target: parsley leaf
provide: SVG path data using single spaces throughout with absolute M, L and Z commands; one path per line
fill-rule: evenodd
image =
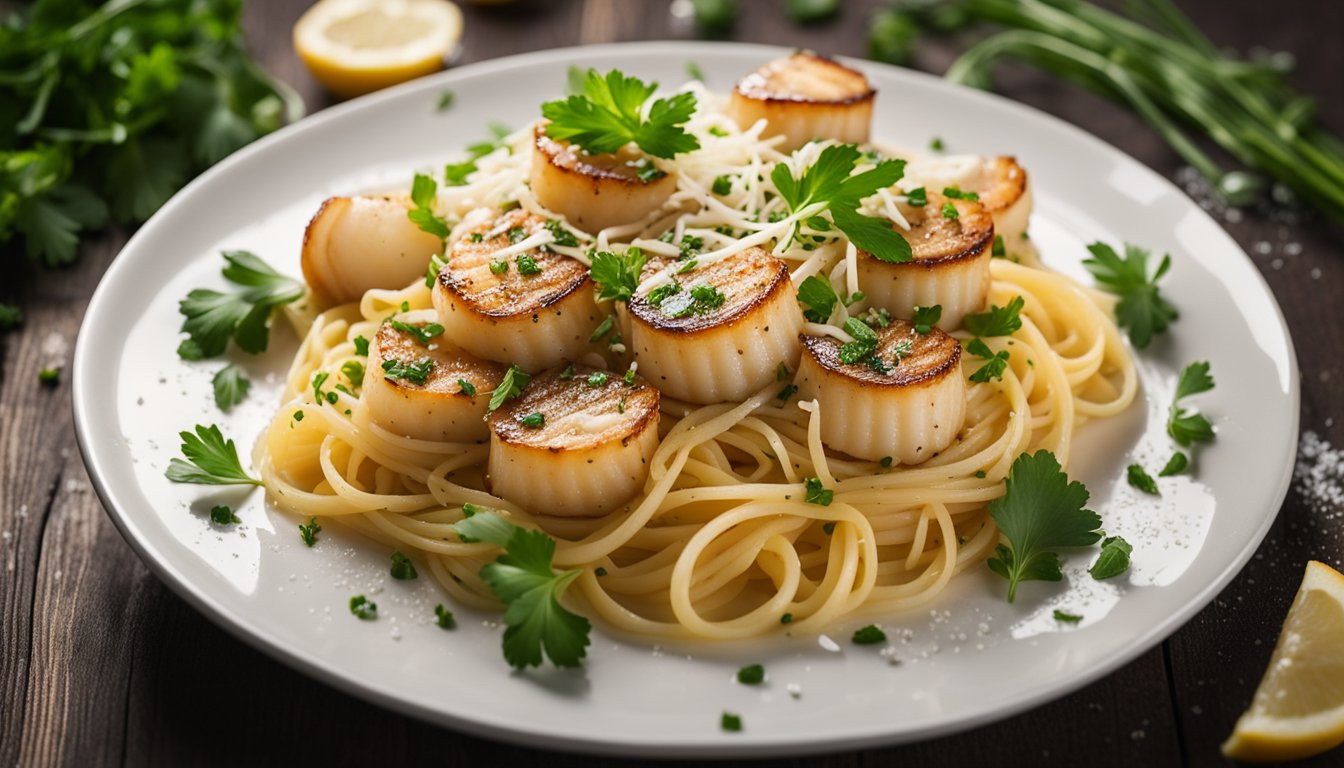
M 996 353 L 981 339 L 977 337 L 967 344 L 966 348 L 968 352 L 988 361 L 970 375 L 969 380 L 980 383 L 988 382 L 990 379 L 1001 380 L 1006 369 L 1010 354 L 1006 349 Z
M 179 345 L 178 353 L 183 359 L 196 360 L 217 356 L 225 351 L 230 337 L 244 351 L 255 354 L 265 351 L 269 341 L 269 325 L 273 309 L 302 297 L 305 290 L 302 283 L 277 272 L 255 255 L 245 251 L 227 251 L 222 253 L 227 264 L 222 271 L 223 277 L 245 290 L 228 294 L 206 289 L 194 289 L 179 304 L 179 311 L 186 318 L 181 328 L 189 337 Z
M 736 675 L 736 679 L 740 683 L 748 685 L 756 685 L 762 683 L 765 677 L 765 671 L 763 665 L 759 664 L 752 664 L 740 668 Z
M 565 227 L 559 220 L 553 219 L 549 219 L 544 223 L 544 227 L 552 234 L 555 244 L 560 246 L 575 247 L 579 245 L 576 235 L 570 230 Z
M 1058 621 L 1065 623 L 1075 624 L 1080 622 L 1084 618 L 1080 615 L 1078 615 L 1067 613 L 1056 608 L 1053 612 L 1053 618 Z
M 229 525 L 241 523 L 241 520 L 228 505 L 220 505 L 212 507 L 210 514 L 212 523 L 219 525 Z
M 261 481 L 248 475 L 241 465 L 234 442 L 225 439 L 217 425 L 196 425 L 195 434 L 184 431 L 179 433 L 182 443 L 181 450 L 187 461 L 173 457 L 165 474 L 172 482 L 218 485 L 247 484 L 262 485 Z
M 1215 386 L 1210 371 L 1210 365 L 1206 360 L 1188 364 L 1181 372 L 1169 412 L 1167 429 L 1172 438 L 1183 447 L 1188 447 L 1194 443 L 1211 441 L 1214 437 L 1213 427 L 1204 415 L 1181 407 L 1180 403 L 1185 398 L 1212 390 Z
M 1145 493 L 1157 496 L 1161 495 L 1155 480 L 1148 474 L 1140 464 L 1135 463 L 1127 466 L 1127 482 L 1133 487 Z
M 1019 582 L 1030 580 L 1058 581 L 1062 579 L 1061 564 L 1055 548 L 1089 546 L 1099 540 L 1100 516 L 1084 507 L 1089 497 L 1087 489 L 1076 481 L 1070 482 L 1052 453 L 1042 449 L 1033 455 L 1024 453 L 1015 460 L 1005 481 L 1005 495 L 991 502 L 988 508 L 1008 545 L 998 544 L 995 556 L 988 561 L 989 568 L 1009 581 L 1008 602 L 1014 602 Z
M 227 411 L 245 398 L 250 388 L 250 382 L 235 365 L 230 364 L 218 372 L 212 379 L 215 402 L 221 410 Z
M 851 317 L 844 323 L 844 330 L 855 340 L 842 345 L 839 354 L 841 361 L 848 364 L 858 363 L 873 353 L 878 345 L 879 339 L 875 331 L 862 320 L 856 317 Z
M 357 595 L 350 598 L 349 603 L 350 612 L 359 619 L 365 621 L 371 621 L 377 619 L 377 604 L 369 600 L 363 595 Z
M 434 610 L 437 626 L 444 629 L 450 629 L 455 628 L 456 624 L 454 614 L 442 604 L 437 604 Z
M 1172 456 L 1163 468 L 1159 473 L 1159 477 L 1166 477 L 1178 475 L 1182 473 L 1187 469 L 1189 462 L 1187 455 L 1183 452 L 1177 451 Z
M 824 488 L 820 479 L 816 477 L 810 477 L 805 479 L 805 502 L 822 506 L 828 506 L 832 503 L 835 491 Z
M 503 637 L 503 654 L 510 665 L 519 669 L 543 664 L 543 654 L 558 667 L 578 667 L 586 654 L 591 626 L 587 619 L 564 608 L 559 601 L 567 587 L 582 572 L 577 569 L 556 573 L 551 566 L 556 544 L 554 539 L 544 533 L 515 526 L 487 511 L 480 511 L 454 525 L 460 536 L 499 545 L 506 552 L 494 561 L 482 567 L 480 576 L 506 607 L 503 619 L 507 627 Z
M 1164 256 L 1151 277 L 1148 268 L 1149 252 L 1131 244 L 1125 244 L 1125 256 L 1123 260 L 1108 244 L 1097 242 L 1087 247 L 1092 256 L 1082 263 L 1094 277 L 1101 288 L 1120 297 L 1115 309 L 1117 324 L 1128 329 L 1129 337 L 1134 346 L 1141 349 L 1149 345 L 1154 334 L 1166 331 L 1172 321 L 1178 319 L 1178 311 L 1160 293 L 1157 283 L 1171 267 L 1170 254 Z
M 704 283 L 693 287 L 688 291 L 675 290 L 660 296 L 657 306 L 662 313 L 673 318 L 680 318 L 694 314 L 699 315 L 706 314 L 722 306 L 726 300 L 726 296 L 716 287 Z M 653 291 L 648 298 L 652 304 Z
M 312 516 L 307 524 L 301 523 L 298 526 L 302 540 L 306 546 L 310 548 L 314 546 L 316 542 L 318 533 L 322 531 L 322 526 L 317 523 L 317 518 Z
M 447 262 L 442 256 L 436 254 L 431 256 L 426 268 L 425 285 L 426 288 L 433 288 L 435 281 Z
M 1122 538 L 1118 536 L 1106 538 L 1102 543 L 1101 553 L 1090 570 L 1090 574 L 1097 580 L 1109 579 L 1122 574 L 1129 569 L 1132 546 Z
M 804 315 L 810 322 L 825 323 L 831 315 L 838 300 L 838 296 L 827 278 L 823 274 L 806 277 L 799 286 L 797 291 L 798 301 L 805 306 Z
M 1025 304 L 1023 297 L 1017 296 L 1002 308 L 993 304 L 988 312 L 968 315 L 963 320 L 963 327 L 972 334 L 983 337 L 1002 336 L 1010 335 L 1020 329 L 1022 325 L 1020 314 Z
M 647 259 L 642 250 L 636 247 L 631 247 L 622 254 L 604 251 L 592 255 L 590 273 L 593 280 L 599 287 L 598 300 L 628 301 L 638 286 L 640 275 Z
M 884 160 L 868 171 L 851 176 L 861 154 L 855 145 L 829 145 L 819 155 L 816 161 L 795 178 L 785 164 L 779 163 L 772 172 L 771 179 L 793 213 L 814 203 L 825 202 L 835 224 L 855 245 L 882 261 L 892 263 L 908 262 L 913 258 L 910 245 L 889 220 L 870 217 L 858 213 L 860 200 L 894 184 L 903 176 L 905 164 L 903 160 Z
M 427 233 L 443 239 L 448 237 L 450 230 L 445 219 L 435 214 L 433 209 L 437 198 L 437 185 L 433 178 L 425 174 L 416 173 L 414 177 L 411 193 L 411 198 L 415 208 L 408 210 L 408 217 L 418 228 Z
M 739 714 L 724 711 L 721 716 L 721 730 L 728 732 L 740 732 L 743 728 L 742 718 Z
M 433 339 L 443 334 L 445 330 L 443 326 L 435 322 L 417 326 L 399 321 L 393 320 L 388 323 L 393 329 L 411 336 L 421 347 L 428 347 Z
M 851 639 L 854 644 L 859 645 L 869 645 L 878 644 L 886 641 L 887 637 L 884 631 L 875 625 L 868 625 L 859 629 L 854 632 Z
M 918 306 L 914 308 L 912 321 L 916 332 L 925 335 L 929 334 L 941 319 L 942 309 L 941 305 L 936 304 L 928 307 L 922 307 Z
M 910 190 L 907 194 L 907 203 L 913 207 L 923 207 L 928 204 L 926 188 L 921 186 Z
M 691 118 L 696 106 L 695 95 L 685 92 L 654 101 L 648 111 L 647 119 L 642 117 L 642 107 L 657 89 L 657 83 L 646 83 L 613 69 L 604 76 L 591 69 L 586 74 L 582 93 L 542 104 L 542 115 L 551 122 L 545 128 L 547 135 L 555 139 L 567 140 L 594 154 L 613 153 L 632 141 L 648 155 L 667 159 L 700 147 L 698 140 L 681 127 Z
M 385 360 L 382 364 L 385 379 L 392 381 L 405 380 L 418 385 L 424 385 L 435 366 L 434 360 L 429 357 L 424 357 L 410 364 L 394 359 Z
M 493 391 L 488 404 L 488 412 L 493 412 L 503 405 L 506 400 L 517 398 L 530 383 L 531 375 L 516 365 L 511 365 L 501 381 L 500 385 Z

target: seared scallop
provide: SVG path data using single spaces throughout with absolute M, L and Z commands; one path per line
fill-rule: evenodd
M 540 244 L 528 248 L 524 241 L 545 233 L 545 218 L 515 209 L 477 227 L 453 245 L 433 291 L 433 301 L 450 340 L 479 357 L 519 365 L 528 370 L 539 370 L 569 359 L 577 359 L 590 349 L 589 336 L 604 315 L 596 307 L 588 268 L 574 259 L 549 251 Z
M 575 227 L 591 233 L 610 227 L 642 220 L 665 203 L 676 188 L 676 176 L 653 165 L 651 160 L 632 145 L 610 154 L 590 154 L 568 142 L 547 137 L 544 121 L 535 128 L 533 155 L 529 172 L 529 184 L 538 201 L 549 210 L 562 214 Z
M 931 191 L 941 191 L 950 187 L 966 192 L 975 193 L 993 218 L 996 232 L 1002 237 L 1009 251 L 1027 230 L 1033 202 L 1026 171 L 1014 157 L 1004 156 L 991 157 L 965 156 L 938 157 L 929 156 L 915 159 L 906 166 L 904 187 L 923 185 Z
M 858 283 L 870 306 L 885 308 L 895 317 L 911 318 L 915 307 L 942 305 L 940 327 L 951 329 L 959 327 L 965 315 L 981 311 L 985 304 L 990 282 L 990 264 L 995 233 L 993 221 L 985 207 L 976 201 L 961 199 L 951 200 L 931 191 L 924 206 L 901 205 L 901 211 L 912 227 L 904 236 L 911 245 L 913 260 L 902 263 L 883 262 L 865 251 L 859 251 L 857 266 Z
M 492 492 L 534 513 L 578 517 L 599 516 L 620 508 L 643 488 L 649 469 L 649 463 L 658 445 L 659 391 L 636 376 L 628 377 L 581 365 L 554 368 L 534 377 L 521 394 L 488 416 L 491 439 L 489 474 Z
M 445 338 L 435 312 L 430 309 L 400 314 L 381 326 L 369 350 L 368 365 L 364 374 L 362 397 L 368 407 L 371 420 L 394 434 L 424 440 L 459 442 L 479 442 L 487 438 L 488 432 L 484 419 L 491 392 L 500 384 L 506 370 L 505 366 L 477 358 L 449 343 Z
M 804 322 L 786 264 L 762 249 L 754 247 L 733 256 L 669 276 L 647 290 L 632 297 L 628 305 L 630 329 L 628 344 L 643 375 L 669 397 L 700 404 L 742 400 L 773 381 L 780 362 L 792 368 L 799 354 L 797 336 Z
M 742 79 L 733 90 L 726 112 L 744 131 L 763 118 L 768 122 L 763 136 L 786 136 L 780 151 L 790 152 L 816 139 L 832 139 L 844 143 L 867 143 L 876 92 L 862 73 L 811 52 L 799 51 L 788 57 L 772 61 Z
M 443 252 L 443 239 L 422 231 L 408 219 L 409 201 L 398 197 L 333 197 L 324 202 L 307 226 L 303 238 L 301 263 L 303 275 L 318 305 L 324 307 L 358 300 L 367 290 L 403 288 L 423 274 L 431 257 Z
M 951 444 L 962 427 L 966 405 L 966 387 L 960 364 L 961 352 L 959 342 L 936 328 L 921 335 L 910 322 L 898 320 L 876 330 L 879 340 L 873 353 L 852 363 L 842 360 L 842 343 L 836 338 L 802 335 L 803 350 L 796 379 L 802 400 L 817 399 L 821 410 L 820 430 L 822 441 L 831 448 L 862 459 L 877 461 L 889 457 L 897 464 L 913 465 L 923 462 Z

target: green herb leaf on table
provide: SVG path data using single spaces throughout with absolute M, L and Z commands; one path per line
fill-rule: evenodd
M 563 99 L 542 104 L 542 114 L 549 122 L 544 131 L 553 139 L 567 140 L 594 154 L 611 153 L 632 142 L 649 155 L 666 159 L 699 148 L 699 141 L 682 127 L 690 118 L 696 106 L 695 95 L 685 92 L 654 101 L 645 119 L 642 114 L 643 105 L 654 93 L 658 83 L 647 83 L 613 69 L 604 76 L 590 69 L 585 76 L 583 92 Z
M 1120 257 L 1108 244 L 1097 242 L 1087 246 L 1092 257 L 1082 263 L 1094 277 L 1101 288 L 1120 297 L 1115 308 L 1117 323 L 1127 329 L 1131 341 L 1137 349 L 1147 348 L 1155 334 L 1165 332 L 1178 315 L 1177 310 L 1161 295 L 1157 283 L 1171 267 L 1171 255 L 1165 255 L 1150 276 L 1148 264 L 1150 252 L 1130 244 L 1125 244 L 1125 257 Z
M 228 411 L 244 399 L 250 389 L 251 383 L 234 364 L 229 364 L 216 373 L 212 380 L 215 403 L 222 411 Z
M 544 656 L 559 667 L 578 667 L 586 654 L 591 626 L 587 619 L 565 609 L 559 601 L 568 586 L 582 571 L 572 570 L 556 573 L 551 564 L 555 550 L 555 540 L 541 532 L 514 526 L 490 511 L 479 511 L 453 526 L 461 537 L 498 545 L 506 551 L 493 562 L 482 567 L 480 576 L 505 605 L 504 620 L 503 653 L 509 664 L 518 669 L 542 665 Z
M 1084 508 L 1090 494 L 1080 482 L 1069 480 L 1052 453 L 1041 450 L 1034 454 L 1024 453 L 1015 460 L 1005 481 L 1005 495 L 989 503 L 989 511 L 1007 544 L 999 544 L 988 564 L 991 570 L 1009 580 L 1008 601 L 1013 603 L 1019 583 L 1030 580 L 1058 581 L 1062 579 L 1061 563 L 1056 549 L 1088 546 L 1099 541 L 1101 521 L 1096 513 Z
M 1102 543 L 1101 552 L 1097 560 L 1089 571 L 1095 580 L 1109 579 L 1122 574 L 1129 569 L 1132 546 L 1120 536 L 1113 536 L 1105 539 Z
M 187 459 L 172 458 L 165 474 L 172 482 L 218 485 L 249 484 L 262 485 L 261 481 L 248 475 L 241 465 L 234 442 L 224 438 L 217 425 L 197 425 L 194 433 L 185 431 L 178 434 L 182 440 L 181 452 Z
M 277 272 L 254 254 L 244 251 L 227 251 L 222 254 L 227 264 L 222 271 L 223 277 L 243 289 L 229 294 L 201 288 L 193 290 L 179 304 L 179 311 L 186 318 L 181 328 L 189 336 L 179 344 L 178 353 L 183 359 L 196 360 L 217 356 L 225 351 L 230 337 L 244 351 L 255 354 L 265 351 L 268 345 L 271 315 L 275 308 L 304 296 L 305 288 L 301 282 Z

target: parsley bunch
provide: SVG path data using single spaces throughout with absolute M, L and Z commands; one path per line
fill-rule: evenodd
M 904 160 L 885 160 L 863 173 L 851 175 L 862 155 L 855 145 L 831 145 L 822 150 L 815 162 L 795 178 L 787 165 L 780 163 L 772 170 L 771 179 L 792 214 L 814 204 L 824 204 L 823 210 L 829 210 L 834 224 L 857 246 L 883 262 L 902 263 L 912 260 L 911 246 L 889 220 L 861 215 L 857 210 L 862 199 L 893 185 L 902 178 L 905 164 Z
M 503 654 L 510 665 L 519 669 L 543 664 L 543 654 L 557 667 L 578 667 L 586 654 L 591 626 L 587 619 L 564 608 L 558 600 L 581 571 L 571 570 L 556 574 L 551 565 L 557 543 L 544 533 L 515 526 L 490 511 L 472 509 L 474 513 L 453 526 L 463 541 L 485 542 L 497 545 L 506 551 L 497 560 L 482 567 L 480 576 L 506 606 L 504 617 Z
M 296 93 L 263 71 L 244 51 L 240 21 L 241 0 L 129 0 L 105 3 L 79 0 L 42 0 L 15 6 L 0 29 L 0 250 L 17 254 L 20 239 L 27 257 L 54 267 L 74 261 L 82 232 L 102 227 L 110 218 L 127 223 L 143 222 L 195 174 L 262 135 L 302 116 L 304 108 Z
M 667 159 L 699 148 L 699 141 L 682 127 L 691 118 L 696 106 L 695 95 L 685 92 L 653 102 L 645 118 L 643 106 L 657 88 L 657 83 L 647 83 L 613 69 L 604 76 L 591 69 L 585 75 L 582 93 L 542 104 L 542 115 L 551 122 L 546 127 L 546 134 L 554 139 L 567 140 L 594 154 L 611 153 L 632 142 L 648 155 Z

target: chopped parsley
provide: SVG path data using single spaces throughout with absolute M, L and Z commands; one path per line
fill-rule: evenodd
M 1005 336 L 1010 335 L 1020 329 L 1022 325 L 1020 313 L 1026 304 L 1022 296 L 1016 296 L 1004 308 L 993 304 L 988 312 L 968 315 L 963 319 L 963 327 L 969 332 L 982 337 Z
M 782 388 L 777 395 L 778 400 L 786 402 L 798 391 L 798 387 L 793 384 L 789 384 Z
M 504 258 L 500 258 L 500 259 L 489 262 L 488 267 L 492 274 L 498 275 L 502 275 L 507 273 L 509 269 L 509 262 Z
M 834 495 L 834 491 L 829 489 L 825 489 L 820 479 L 816 477 L 810 477 L 805 479 L 805 502 L 822 506 L 828 506 L 832 503 Z
M 434 213 L 434 205 L 437 200 L 437 184 L 430 175 L 416 173 L 412 183 L 411 197 L 414 207 L 407 212 L 408 218 L 422 231 L 445 240 L 451 232 L 445 219 Z
M 522 426 L 531 429 L 538 429 L 544 426 L 545 422 L 544 414 L 537 412 L 533 412 L 517 419 Z
M 641 272 L 647 260 L 642 250 L 636 247 L 630 247 L 622 255 L 607 251 L 595 253 L 592 257 L 590 272 L 593 281 L 599 285 L 598 300 L 628 301 L 638 286 Z
M 1011 354 L 1005 349 L 996 353 L 980 338 L 975 338 L 967 344 L 966 349 L 970 353 L 988 361 L 970 375 L 969 380 L 980 383 L 987 382 L 992 379 L 1001 381 Z
M 830 211 L 833 222 L 855 245 L 882 261 L 892 263 L 909 262 L 912 258 L 911 246 L 889 220 L 870 217 L 857 212 L 862 199 L 894 184 L 903 176 L 905 163 L 900 160 L 883 160 L 872 169 L 850 176 L 861 154 L 855 145 L 831 145 L 822 151 L 815 162 L 795 178 L 785 163 L 779 163 L 772 172 L 771 178 L 792 214 L 816 203 L 822 203 Z
M 703 237 L 688 235 L 684 235 L 679 245 L 679 259 L 686 259 L 699 254 L 703 249 Z
M 575 366 L 571 363 L 562 371 L 558 378 L 563 381 L 567 381 L 572 379 L 575 373 Z
M 1135 463 L 1127 466 L 1127 480 L 1129 485 L 1143 492 L 1151 495 L 1160 496 L 1160 492 L 1155 480 L 1150 476 L 1140 464 Z
M 445 330 L 443 326 L 435 322 L 418 326 L 394 320 L 388 323 L 393 329 L 411 336 L 420 346 L 428 347 L 431 341 L 438 336 L 443 334 Z
M 221 274 L 230 282 L 243 290 L 226 294 L 208 289 L 193 289 L 179 304 L 179 311 L 185 318 L 180 330 L 189 335 L 178 347 L 178 355 L 185 360 L 199 360 L 223 354 L 231 337 L 238 347 L 251 354 L 257 354 L 266 350 L 269 341 L 270 319 L 275 308 L 298 299 L 306 293 L 303 283 L 277 272 L 255 255 L 246 251 L 226 251 L 222 254 L 226 262 Z
M 1061 561 L 1055 551 L 1059 548 L 1090 546 L 1100 539 L 1100 516 L 1084 507 L 1089 497 L 1088 491 L 1081 483 L 1069 480 L 1052 453 L 1041 450 L 1034 454 L 1023 453 L 1015 460 L 1005 481 L 1005 495 L 989 503 L 989 511 L 1007 544 L 1000 543 L 988 564 L 991 570 L 1008 580 L 1008 602 L 1014 602 L 1019 583 L 1030 580 L 1057 581 L 1062 579 Z
M 321 532 L 322 527 L 317 521 L 316 517 L 312 516 L 307 524 L 301 523 L 298 526 L 301 538 L 305 545 L 310 548 L 315 545 L 317 538 L 317 534 Z
M 720 726 L 723 731 L 728 732 L 741 732 L 743 728 L 742 720 L 740 715 L 733 713 L 724 711 L 721 716 Z
M 488 412 L 493 412 L 503 405 L 506 400 L 517 398 L 530 383 L 532 376 L 515 364 L 511 365 L 501 381 L 500 385 L 493 391 L 488 404 Z
M 910 190 L 907 194 L 907 203 L 913 207 L 922 207 L 926 206 L 928 202 L 926 188 L 921 186 Z
M 667 159 L 699 148 L 699 141 L 682 127 L 691 118 L 696 106 L 696 96 L 687 92 L 654 101 L 645 115 L 643 106 L 657 88 L 657 83 L 647 83 L 614 69 L 603 75 L 590 68 L 585 75 L 582 92 L 563 99 L 542 104 L 542 115 L 550 121 L 545 130 L 551 138 L 568 141 L 594 154 L 611 153 L 632 142 L 648 155 Z
M 1182 473 L 1187 469 L 1189 462 L 1187 455 L 1180 451 L 1175 451 L 1171 457 L 1163 468 L 1159 473 L 1159 477 L 1166 477 L 1178 475 Z
M 1210 365 L 1206 360 L 1188 364 L 1180 374 L 1168 416 L 1167 429 L 1171 437 L 1181 446 L 1188 447 L 1195 443 L 1212 441 L 1215 437 L 1212 425 L 1204 415 L 1181 406 L 1181 401 L 1185 398 L 1212 390 L 1215 386 L 1210 371 Z
M 980 200 L 978 193 L 963 191 L 958 187 L 944 187 L 942 194 L 947 198 L 974 201 Z
M 352 342 L 355 348 L 356 354 L 360 356 L 367 356 L 368 354 L 370 341 L 362 335 L 354 338 Z
M 425 288 L 432 288 L 437 277 L 447 263 L 446 259 L 436 254 L 431 256 L 426 268 L 425 283 Z
M 542 532 L 514 526 L 490 511 L 480 510 L 453 525 L 460 537 L 498 545 L 506 552 L 493 562 L 482 567 L 480 577 L 506 606 L 503 620 L 506 626 L 502 643 L 504 657 L 511 666 L 520 669 L 543 664 L 543 653 L 557 667 L 578 667 L 586 654 L 591 626 L 587 619 L 564 608 L 558 600 L 581 571 L 576 569 L 557 573 L 551 567 L 556 545 L 554 539 Z
M 634 368 L 628 368 L 623 376 L 623 381 L 627 387 L 635 388 L 636 382 L 636 372 Z
M 887 637 L 884 631 L 875 625 L 868 625 L 859 629 L 854 632 L 851 639 L 854 644 L 859 645 L 869 645 L 878 644 L 886 641 Z
M 879 338 L 874 330 L 862 320 L 856 317 L 851 317 L 844 323 L 844 330 L 855 340 L 843 344 L 840 349 L 839 356 L 842 362 L 849 364 L 859 363 L 874 353 L 879 342 Z
M 609 374 L 603 371 L 597 371 L 587 376 L 586 381 L 587 385 L 594 388 L 604 386 L 609 380 Z
M 945 145 L 942 139 L 938 137 L 933 137 L 930 142 L 930 149 L 936 152 L 941 152 L 945 150 Z
M 879 462 L 880 466 L 884 468 L 890 468 L 893 464 L 894 460 L 892 456 L 884 456 Z
M 361 387 L 365 374 L 365 368 L 363 364 L 358 361 L 350 360 L 342 364 L 340 369 L 342 374 L 354 387 Z
M 371 621 L 377 619 L 377 604 L 369 600 L 363 595 L 355 595 L 349 599 L 349 608 L 351 613 L 362 621 Z
M 416 361 L 408 364 L 396 359 L 387 360 L 382 363 L 385 378 L 390 381 L 405 380 L 418 385 L 424 385 L 436 365 L 430 357 L 424 357 Z
M 455 93 L 451 90 L 446 89 L 441 92 L 436 105 L 436 111 L 442 112 L 451 107 L 455 98 Z
M 570 247 L 577 247 L 579 243 L 575 234 L 564 226 L 559 220 L 549 219 L 544 224 L 545 228 L 551 233 L 556 245 Z
M 1064 623 L 1077 624 L 1084 618 L 1080 615 L 1078 615 L 1067 613 L 1056 608 L 1053 612 L 1053 618 L 1058 621 Z
M 244 399 L 250 389 L 251 383 L 235 365 L 230 364 L 215 374 L 212 381 L 215 403 L 222 411 L 227 411 Z
M 730 194 L 732 187 L 732 177 L 728 175 L 721 175 L 716 177 L 712 184 L 711 190 L 715 195 L 724 196 Z
M 615 320 L 615 316 L 609 314 L 590 335 L 588 341 L 591 342 L 597 342 L 609 334 L 614 328 Z
M 417 578 L 418 574 L 413 563 L 409 558 L 399 551 L 394 551 L 391 556 L 391 565 L 390 574 L 394 579 L 401 580 L 412 580 Z
M 212 523 L 219 525 L 229 525 L 241 523 L 241 519 L 237 517 L 233 510 L 229 506 L 223 505 L 213 506 L 210 512 L 210 516 Z
M 261 481 L 248 475 L 241 465 L 234 442 L 224 438 L 217 425 L 196 425 L 195 434 L 184 431 L 178 434 L 182 440 L 181 451 L 187 460 L 172 458 L 165 474 L 172 482 L 214 485 L 234 485 L 239 484 L 262 485 Z
M 945 219 L 954 220 L 959 219 L 959 211 L 952 202 L 948 201 L 943 203 L 941 209 L 941 213 Z
M 788 624 L 792 622 L 794 617 L 792 613 L 788 612 L 782 614 L 780 618 L 780 624 Z
M 765 671 L 763 665 L 758 663 L 745 666 L 739 669 L 736 675 L 736 679 L 740 683 L 748 685 L 756 685 L 762 683 L 765 677 Z
M 474 384 L 464 379 L 458 379 L 459 393 L 469 397 L 475 397 L 477 393 L 477 390 Z
M 436 604 L 434 611 L 436 618 L 435 622 L 437 626 L 443 629 L 452 629 L 456 627 L 456 621 L 453 613 L 442 604 Z
M 1129 569 L 1132 546 L 1125 540 L 1117 535 L 1105 539 L 1102 543 L 1100 555 L 1090 570 L 1090 574 L 1097 580 L 1109 579 L 1122 574 Z
M 1002 258 L 1007 256 L 1005 242 L 1003 236 L 996 234 L 991 249 L 991 255 L 995 258 Z
M 914 308 L 912 321 L 916 332 L 923 335 L 928 335 L 941 319 L 942 309 L 941 305 L 936 304 L 928 307 L 922 307 L 918 306 Z
M 1087 247 L 1092 257 L 1082 262 L 1102 289 L 1120 297 L 1115 307 L 1116 323 L 1127 330 L 1129 337 L 1134 346 L 1141 349 L 1147 347 L 1155 334 L 1165 332 L 1180 313 L 1161 295 L 1157 283 L 1171 267 L 1170 254 L 1164 256 L 1150 277 L 1148 267 L 1149 251 L 1125 243 L 1125 255 L 1122 259 L 1109 245 L 1098 241 Z
M 726 296 L 714 286 L 699 284 L 684 292 L 674 280 L 656 289 L 648 295 L 647 300 L 659 308 L 664 315 L 675 318 L 706 314 L 722 306 L 726 301 Z
M 511 244 L 515 244 L 527 238 L 528 234 L 525 228 L 520 225 L 510 227 L 505 234 Z

